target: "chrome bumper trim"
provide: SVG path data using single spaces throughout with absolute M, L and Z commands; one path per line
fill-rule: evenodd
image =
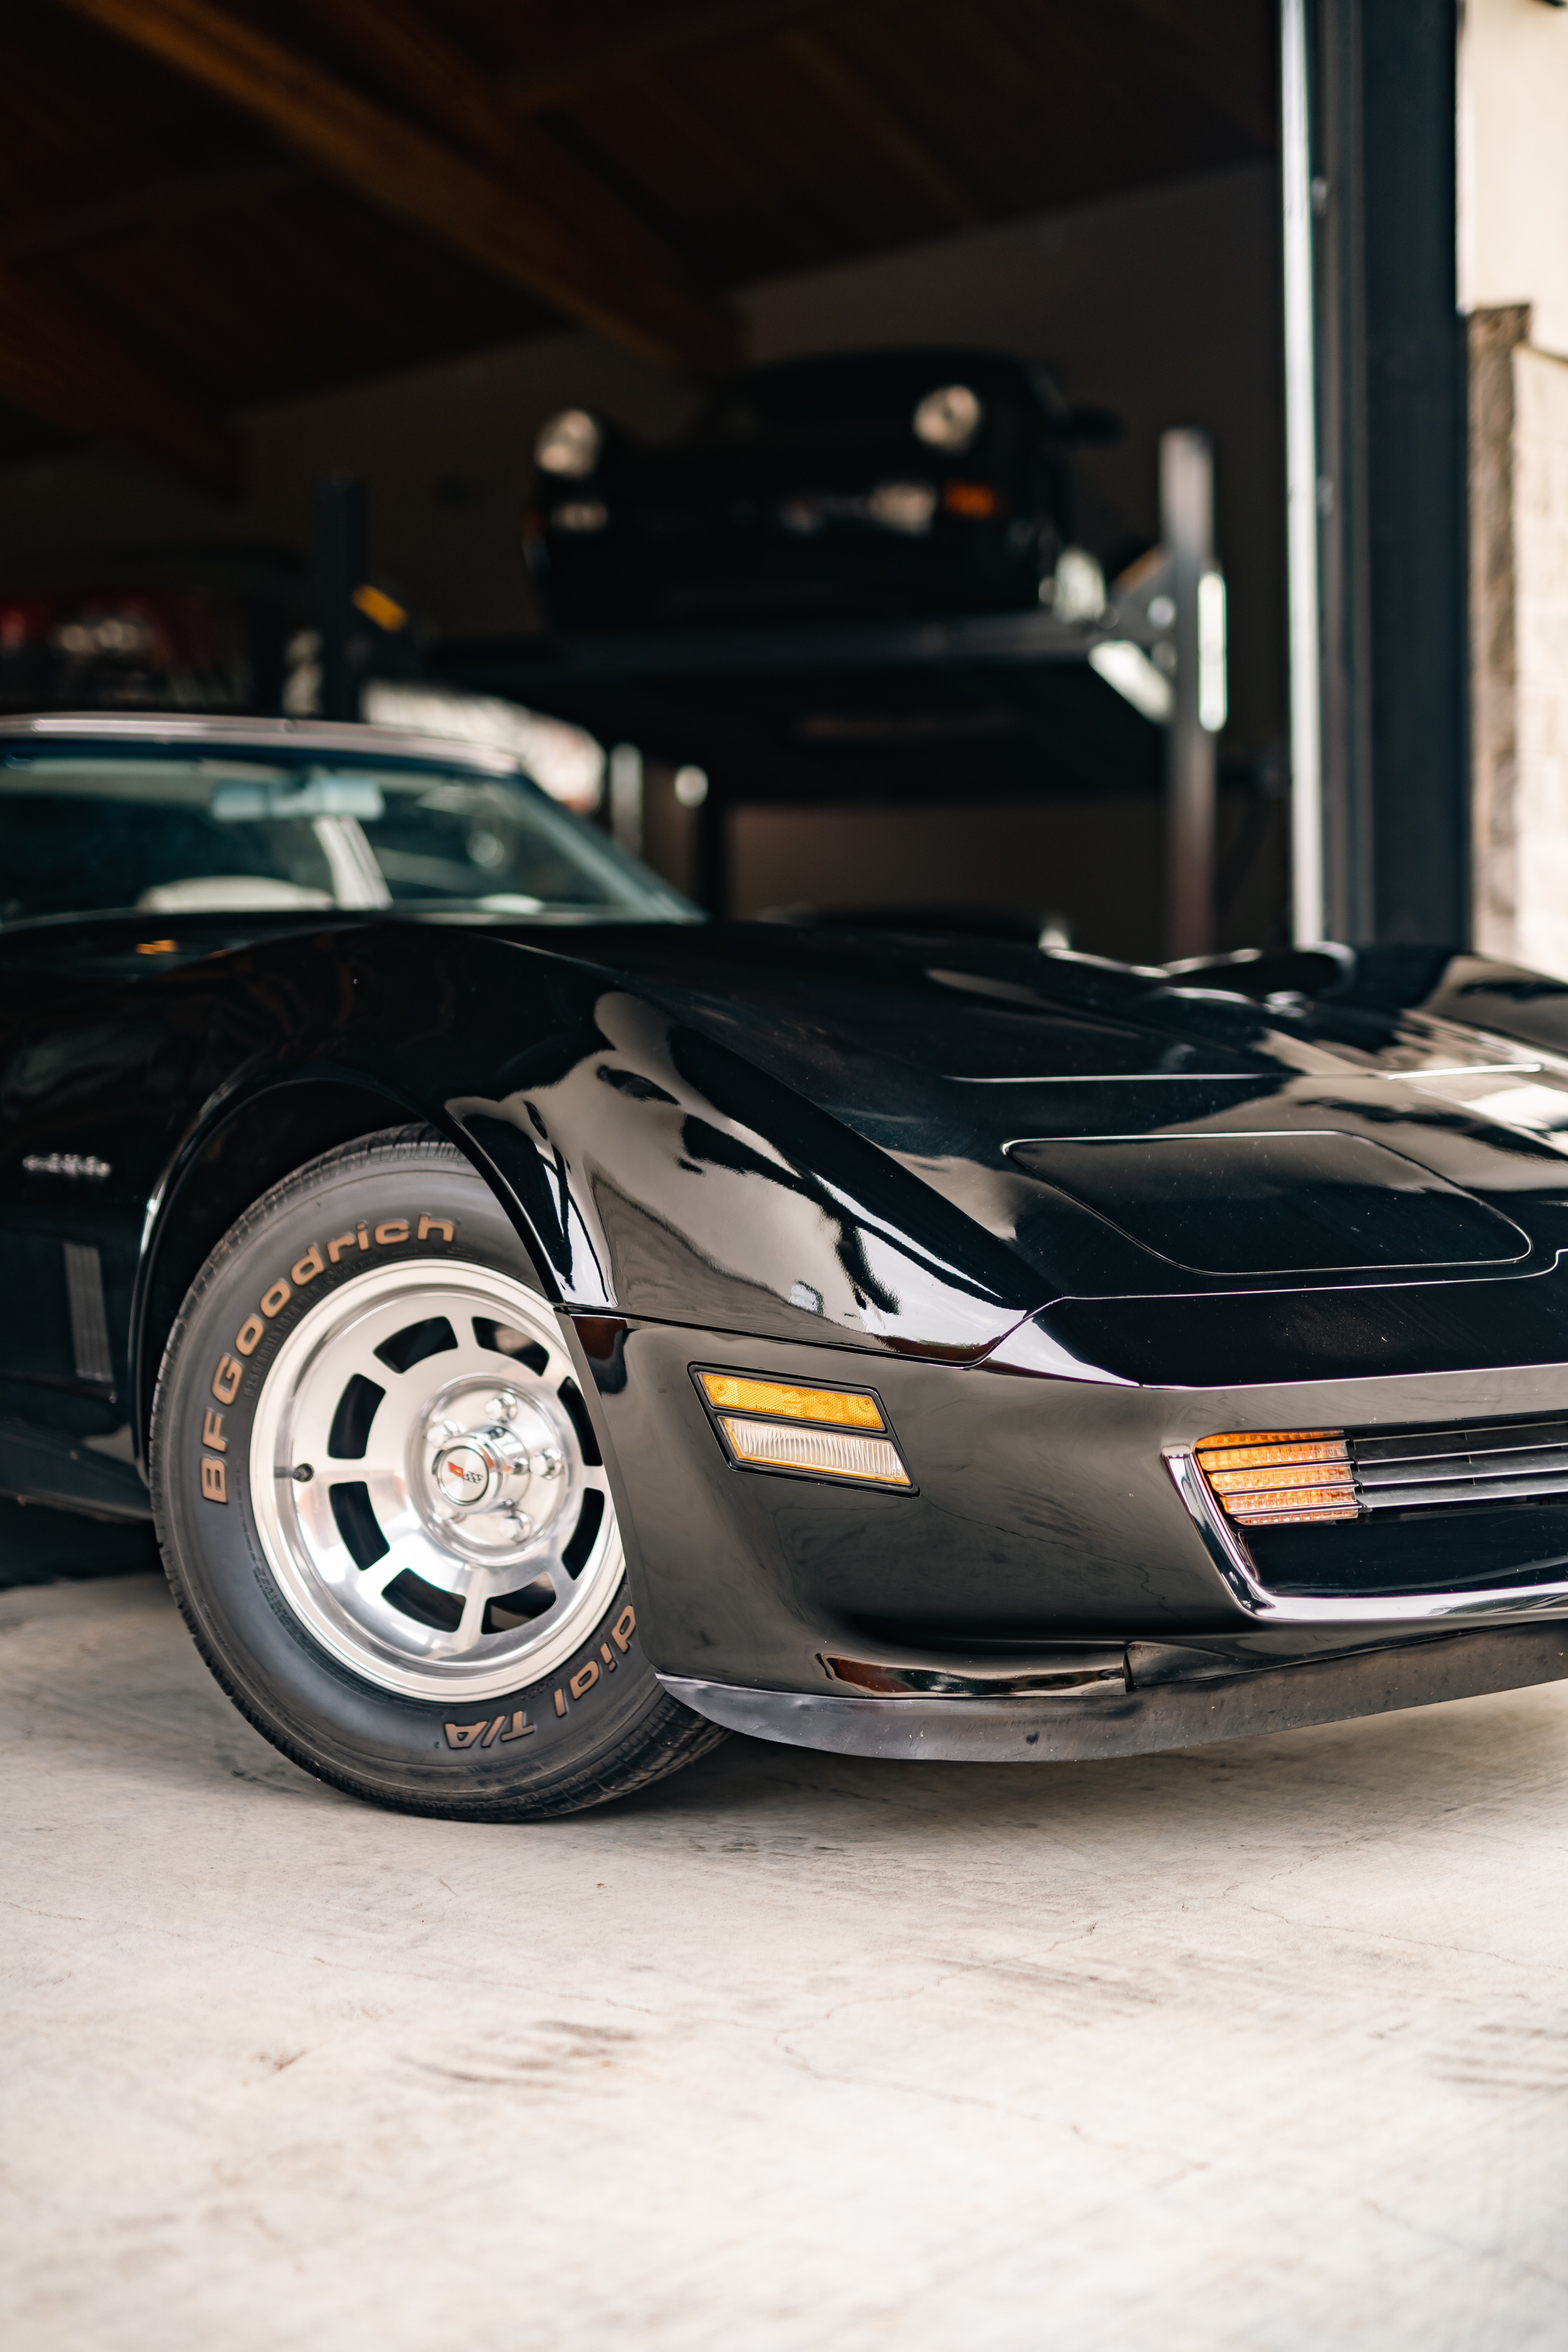
M 1277 1624 L 1358 1626 L 1424 1623 L 1433 1628 L 1568 1614 L 1568 1581 L 1421 1595 L 1375 1596 L 1331 1595 L 1279 1595 L 1261 1584 L 1235 1524 L 1215 1498 L 1190 1448 L 1169 1448 L 1163 1454 L 1166 1468 L 1231 1599 L 1250 1617 Z
M 861 1695 L 883 1697 L 1003 1698 L 1100 1699 L 1110 1685 L 1121 1690 L 1127 1686 L 1128 1666 L 1125 1643 L 1082 1644 L 1050 1652 L 1044 1645 L 1029 1664 L 1017 1670 L 963 1671 L 951 1664 L 870 1662 L 821 1653 L 821 1663 L 830 1679 Z
M 887 1697 L 754 1688 L 663 1674 L 658 1677 L 669 1694 L 699 1714 L 728 1728 L 784 1744 L 872 1758 L 1029 1763 L 1148 1753 L 1367 1716 L 1568 1678 L 1568 1627 L 1523 1626 L 1410 1642 L 1342 1656 L 1134 1689 L 1104 1685 L 1100 1695 L 969 1697 L 915 1696 Z

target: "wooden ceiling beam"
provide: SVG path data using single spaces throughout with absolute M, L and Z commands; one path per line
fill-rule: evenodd
M 509 110 L 522 117 L 566 108 L 598 88 L 646 65 L 659 63 L 684 53 L 734 45 L 779 30 L 792 22 L 845 5 L 845 0 L 700 0 L 702 4 L 658 16 L 630 31 L 588 37 L 502 79 L 500 87 Z
M 1190 0 L 1112 0 L 1107 15 L 1134 20 L 1133 38 L 1144 41 L 1151 71 L 1171 79 L 1190 98 L 1201 101 L 1238 128 L 1261 148 L 1269 151 L 1278 145 L 1279 131 L 1267 73 L 1262 79 L 1251 69 L 1257 58 L 1218 21 L 1215 8 L 1196 9 Z M 1265 58 L 1266 69 L 1272 67 L 1271 52 Z
M 911 189 L 920 191 L 939 218 L 953 228 L 977 226 L 984 217 L 984 210 L 948 166 L 919 138 L 879 88 L 851 64 L 820 27 L 797 26 L 780 35 L 776 47 L 810 80 L 847 128 L 858 135 Z
M 739 327 L 726 307 L 668 269 L 656 276 L 601 253 L 578 229 L 529 190 L 448 147 L 207 0 L 62 0 L 67 5 L 249 112 L 381 205 L 442 236 L 500 276 L 647 358 L 710 373 L 734 364 Z
M 312 0 L 315 16 L 336 31 L 353 56 L 428 121 L 503 167 L 518 162 L 520 136 L 491 81 L 447 39 L 433 20 L 402 0 Z
M 1041 208 L 1116 194 L 1234 161 L 1237 126 L 1211 96 L 1195 105 L 1184 94 L 1191 51 L 1180 51 L 1184 77 L 1179 78 L 1160 37 L 1129 0 L 1097 0 L 1092 11 L 1075 0 L 972 0 L 964 22 L 964 43 L 984 83 L 1007 100 L 998 112 L 995 149 L 1009 155 L 1008 170 L 1026 184 L 1034 178 L 1033 205 Z
M 50 209 L 41 207 L 32 220 L 13 216 L 0 227 L 0 257 L 12 260 L 27 260 L 121 237 L 152 225 L 202 210 L 268 199 L 320 182 L 320 174 L 296 154 L 285 152 L 198 165 L 137 183 L 125 180 L 114 193 Z
M 344 45 L 396 100 L 468 151 L 482 155 L 517 186 L 575 224 L 584 236 L 631 282 L 665 282 L 683 288 L 691 303 L 719 306 L 681 253 L 572 148 L 542 124 L 521 125 L 509 115 L 483 72 L 410 0 L 312 0 L 316 15 L 341 36 Z
M 233 496 L 242 487 L 242 446 L 233 427 L 193 394 L 78 309 L 12 267 L 0 265 L 0 394 L 28 415 L 153 463 L 158 470 L 205 489 Z

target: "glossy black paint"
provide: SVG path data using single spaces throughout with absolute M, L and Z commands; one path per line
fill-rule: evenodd
M 1000 1645 L 1135 1638 L 1296 1654 L 1347 1642 L 1344 1628 L 1257 1626 L 1237 1607 L 1174 1492 L 1161 1454 L 1220 1428 L 1433 1425 L 1568 1412 L 1568 989 L 1504 966 L 1418 951 L 1224 966 L 1179 976 L 1040 953 L 1004 940 L 848 935 L 763 926 L 493 927 L 363 919 L 202 918 L 117 919 L 0 935 L 0 1486 L 126 1512 L 146 1508 L 134 1465 L 166 1330 L 207 1248 L 273 1180 L 333 1142 L 409 1119 L 432 1123 L 460 1144 L 497 1190 L 568 1326 L 617 1486 L 649 1654 L 662 1670 L 728 1683 L 821 1684 L 823 1652 L 951 1657 Z M 1357 1183 L 1389 1153 L 1398 1196 L 1443 1207 L 1414 1257 L 1381 1246 L 1362 1263 L 1239 1272 L 1225 1183 L 1183 1190 L 1184 1264 L 1063 1172 L 1085 1137 L 1226 1155 L 1226 1138 L 1269 1136 L 1268 1176 L 1290 1214 L 1289 1139 L 1321 1172 L 1323 1132 L 1357 1139 Z M 693 1362 L 878 1390 L 917 1481 L 914 1496 L 749 1474 L 728 1465 L 689 1376 Z M 61 1262 L 68 1241 L 99 1252 L 112 1349 L 109 1382 L 79 1375 Z

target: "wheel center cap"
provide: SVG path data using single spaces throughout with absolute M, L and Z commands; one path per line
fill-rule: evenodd
M 437 1455 L 434 1472 L 437 1486 L 447 1502 L 459 1507 L 471 1508 L 484 1502 L 489 1492 L 496 1467 L 481 1449 L 470 1441 L 464 1440 L 446 1445 Z

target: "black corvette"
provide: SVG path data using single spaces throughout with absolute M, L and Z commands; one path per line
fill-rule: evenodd
M 1115 437 L 1121 424 L 1106 411 L 1070 405 L 1046 371 L 1001 353 L 936 347 L 837 354 L 751 369 L 716 394 L 684 433 L 663 444 L 638 441 L 587 410 L 566 410 L 545 423 L 535 443 L 539 486 L 524 541 L 530 562 L 557 627 L 582 630 L 769 619 L 802 620 L 1032 606 L 1055 600 L 1058 561 L 1071 534 L 1071 455 L 1076 445 Z
M 301 1766 L 353 1791 L 416 1811 L 506 1820 L 567 1811 L 632 1789 L 698 1753 L 726 1727 L 856 1753 L 1031 1761 L 1171 1747 L 1568 1675 L 1568 987 L 1503 965 L 1430 950 L 1322 951 L 1173 970 L 1131 968 L 1006 941 L 711 925 L 546 802 L 501 757 L 313 723 L 47 718 L 5 727 L 0 956 L 4 1319 L 0 1487 L 100 1515 L 154 1517 L 174 1591 L 210 1667 L 247 1717 Z

